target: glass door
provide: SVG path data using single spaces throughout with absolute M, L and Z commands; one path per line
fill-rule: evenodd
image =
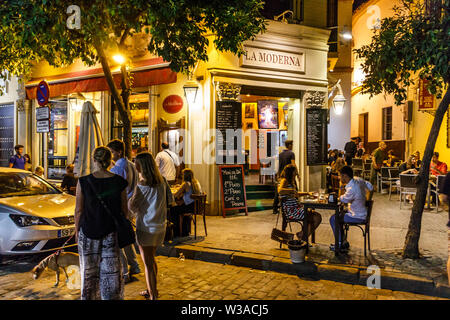
M 48 136 L 48 167 L 47 175 L 48 179 L 62 179 L 65 172 L 65 168 L 67 164 L 68 148 L 68 127 L 67 100 L 54 101 L 51 106 L 50 117 L 50 130 Z

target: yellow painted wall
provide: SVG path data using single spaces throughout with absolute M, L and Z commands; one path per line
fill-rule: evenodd
M 374 96 L 370 99 L 369 95 L 363 95 L 360 92 L 352 97 L 351 126 L 351 136 L 358 136 L 359 114 L 368 112 L 368 141 L 371 142 L 382 140 L 382 108 L 392 106 L 392 113 L 392 140 L 405 140 L 405 124 L 403 120 L 403 106 L 395 106 L 393 96 L 382 94 Z M 370 43 L 373 33 L 372 27 L 376 21 L 377 18 L 382 19 L 393 15 L 392 7 L 400 2 L 397 0 L 380 0 L 378 1 L 369 1 L 364 5 L 354 14 L 352 23 L 353 43 L 353 48 L 356 49 L 362 46 Z M 357 60 L 354 53 L 353 60 L 352 88 L 356 88 L 365 77 L 360 68 L 362 61 Z

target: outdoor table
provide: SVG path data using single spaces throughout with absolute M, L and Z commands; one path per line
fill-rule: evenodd
M 321 202 L 317 199 L 311 200 L 303 200 L 300 202 L 303 206 L 305 211 L 305 221 L 303 224 L 303 233 L 307 235 L 307 229 L 309 217 L 308 216 L 308 209 L 312 209 L 335 210 L 335 227 L 334 225 L 335 230 L 341 229 L 340 232 L 335 232 L 335 256 L 339 256 L 339 233 L 343 234 L 342 226 L 340 223 L 340 207 L 339 203 L 335 203 Z M 306 253 L 308 253 L 309 249 L 309 236 L 306 239 L 307 244 Z

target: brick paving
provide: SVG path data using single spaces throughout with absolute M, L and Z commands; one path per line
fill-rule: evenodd
M 363 300 L 401 300 L 405 299 L 420 300 L 435 300 L 439 298 L 424 295 L 380 289 L 369 289 L 364 286 L 347 284 L 323 280 L 316 280 L 301 279 L 296 276 L 229 265 L 192 260 L 157 256 L 159 274 L 158 278 L 159 300 L 336 300 L 348 299 Z M 37 260 L 28 258 L 21 261 L 8 263 L 0 268 L 0 300 L 35 300 L 39 299 L 58 300 L 72 300 L 79 299 L 80 290 L 69 290 L 65 284 L 65 278 L 63 274 L 58 288 L 52 287 L 55 281 L 54 273 L 46 270 L 38 280 L 32 280 L 29 271 Z M 144 300 L 137 294 L 146 287 L 143 273 L 133 276 L 133 281 L 125 286 L 125 300 Z M 138 258 L 142 268 L 142 261 Z

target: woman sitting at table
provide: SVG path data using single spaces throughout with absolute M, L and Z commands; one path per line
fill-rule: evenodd
M 174 225 L 174 236 L 189 236 L 191 227 L 190 219 L 183 219 L 182 234 L 179 234 L 180 222 L 180 215 L 187 213 L 193 213 L 195 203 L 191 196 L 193 194 L 201 194 L 202 192 L 200 184 L 198 180 L 194 178 L 193 170 L 187 168 L 182 171 L 182 176 L 183 180 L 181 185 L 174 195 L 175 199 L 177 205 L 170 209 L 170 220 Z
M 414 155 L 410 155 L 407 160 L 406 162 L 402 163 L 399 167 L 399 173 L 402 174 L 418 174 L 418 172 L 416 168 L 416 159 Z
M 292 221 L 304 221 L 304 207 L 298 202 L 298 197 L 301 196 L 311 194 L 306 192 L 298 192 L 298 188 L 295 179 L 298 174 L 296 166 L 292 164 L 288 164 L 283 170 L 281 179 L 278 188 L 278 193 L 281 199 L 282 208 L 286 218 Z M 300 240 L 306 240 L 309 235 L 320 225 L 322 218 L 320 214 L 314 211 L 310 215 L 310 220 L 308 224 L 307 236 L 301 231 L 296 234 Z

